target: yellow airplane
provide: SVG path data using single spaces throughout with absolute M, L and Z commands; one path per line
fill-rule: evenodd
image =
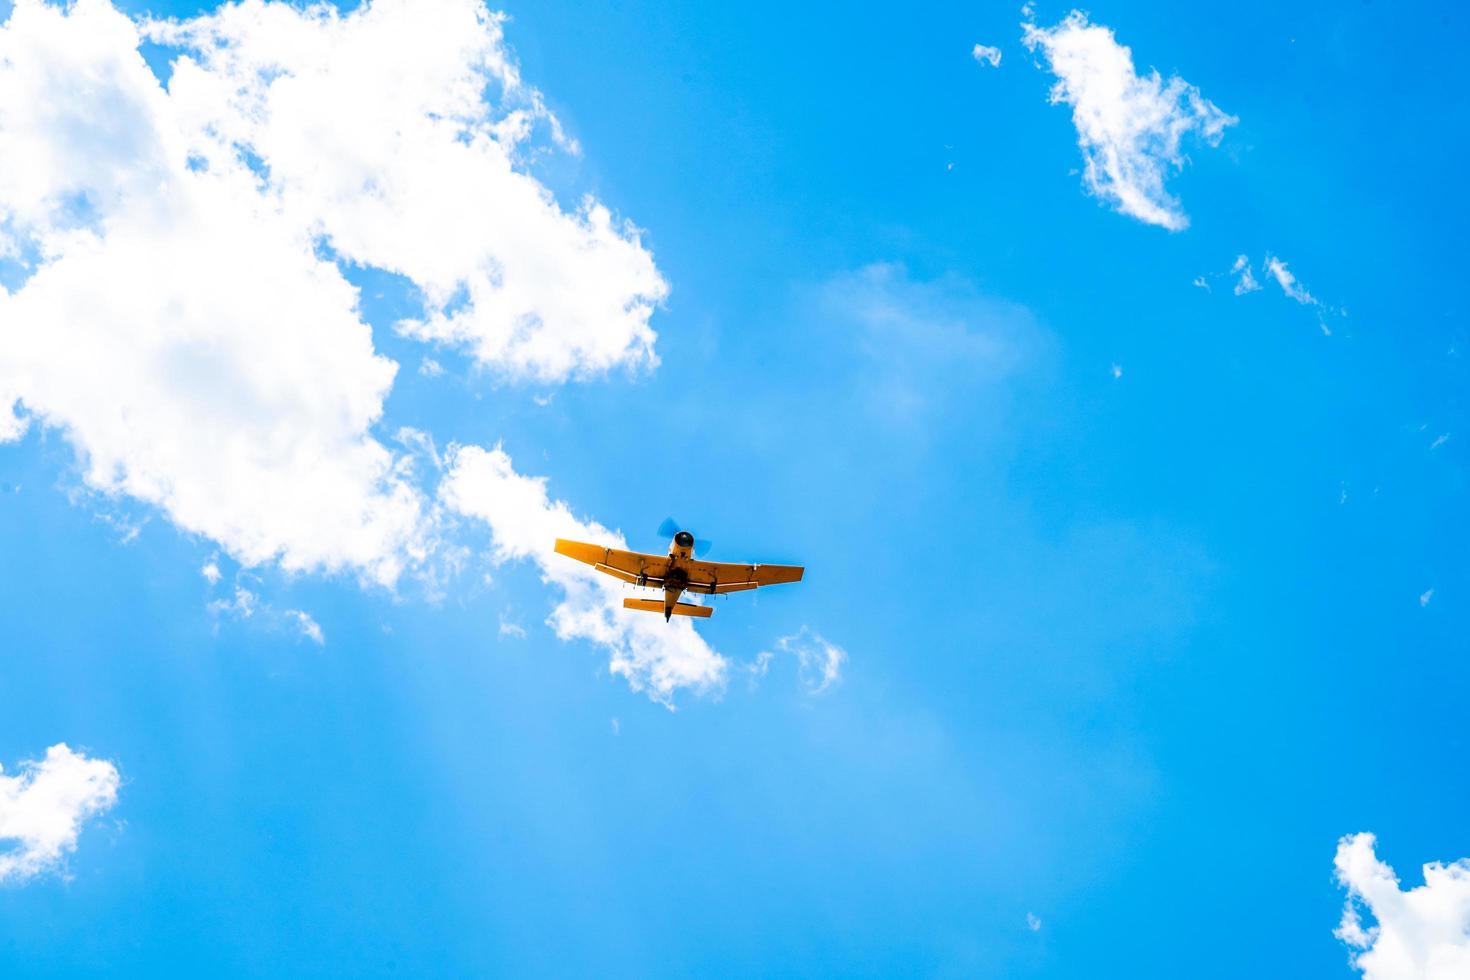
M 713 595 L 753 589 L 763 586 L 801 581 L 804 570 L 802 566 L 766 564 L 754 565 L 703 561 L 696 557 L 696 542 L 693 534 L 665 520 L 660 533 L 674 532 L 667 557 L 619 550 L 582 542 L 556 538 L 554 551 L 592 566 L 599 571 L 640 587 L 662 588 L 664 600 L 625 598 L 623 608 L 663 613 L 667 622 L 674 615 L 707 618 L 713 613 L 712 607 L 678 601 L 683 591 Z

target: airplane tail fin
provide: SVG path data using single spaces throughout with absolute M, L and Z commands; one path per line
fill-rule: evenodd
M 713 608 L 709 606 L 678 602 L 670 609 L 673 615 L 707 618 L 712 615 Z M 665 607 L 662 601 L 647 599 L 624 598 L 623 608 L 660 613 L 665 613 Z

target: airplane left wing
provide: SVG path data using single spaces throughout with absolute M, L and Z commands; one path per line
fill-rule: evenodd
M 719 594 L 753 589 L 764 586 L 801 581 L 805 567 L 772 564 L 758 565 L 696 561 L 679 563 L 689 571 L 688 591 L 706 594 Z
M 633 584 L 661 585 L 668 568 L 667 557 L 632 552 L 558 538 L 555 543 L 556 552 L 591 565 L 598 570 Z

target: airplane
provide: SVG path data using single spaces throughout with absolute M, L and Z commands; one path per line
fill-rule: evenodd
M 703 561 L 697 554 L 694 534 L 667 520 L 660 527 L 660 534 L 673 534 L 668 556 L 644 554 L 558 538 L 555 542 L 556 552 L 593 566 L 596 570 L 637 586 L 659 588 L 664 592 L 663 600 L 624 598 L 624 609 L 664 613 L 666 623 L 673 615 L 706 618 L 712 615 L 713 607 L 678 601 L 683 592 L 713 595 L 754 589 L 759 587 L 801 581 L 804 570 L 803 566 L 764 564 L 754 565 Z M 704 547 L 697 550 L 702 557 Z

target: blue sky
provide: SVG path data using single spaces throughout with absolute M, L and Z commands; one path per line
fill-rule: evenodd
M 0 432 L 0 610 L 0 971 L 7 975 L 278 975 L 1412 977 L 1470 962 L 1469 790 L 1462 777 L 1466 658 L 1467 325 L 1461 297 L 1464 100 L 1450 66 L 1468 14 L 1449 4 L 1203 8 L 1121 3 L 1086 8 L 1107 36 L 1068 32 L 1070 6 L 792 9 L 788 5 L 506 4 L 503 40 L 467 0 L 404 7 L 383 1 L 329 23 L 269 5 L 157 32 L 133 63 L 137 35 L 99 1 L 70 13 L 8 3 L 0 86 L 0 322 L 0 391 L 27 422 Z M 565 527 L 655 552 L 668 514 L 714 541 L 713 559 L 803 562 L 802 584 L 732 597 L 695 628 L 603 608 L 608 595 L 543 552 Z M 1064 70 L 1048 45 L 1075 42 L 1090 69 L 1130 47 L 1140 87 L 1120 96 L 1073 75 L 1134 176 L 1156 170 L 1176 231 L 1126 212 L 1114 183 L 1089 184 L 1072 103 L 1048 99 Z M 1156 105 L 1182 132 L 1177 163 L 1149 133 L 1118 136 L 1154 70 L 1183 87 Z M 452 95 L 452 38 L 479 38 L 478 85 Z M 1392 866 L 1407 892 L 1445 861 L 1406 912 L 1374 872 Z M 193 17 L 209 5 L 124 3 L 128 17 Z M 353 48 L 321 24 L 396 24 Z M 588 196 L 612 215 L 604 227 L 578 210 Z M 490 128 L 519 110 L 525 132 Z

